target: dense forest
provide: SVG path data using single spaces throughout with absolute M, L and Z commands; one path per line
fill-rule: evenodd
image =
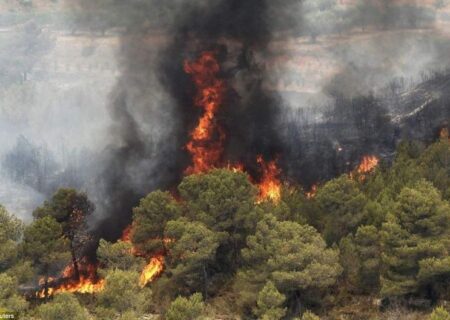
M 428 147 L 414 141 L 400 143 L 393 163 L 381 163 L 370 172 L 357 170 L 320 184 L 310 193 L 293 184 L 284 183 L 280 199 L 260 200 L 257 189 L 245 173 L 238 170 L 220 169 L 184 177 L 176 190 L 151 192 L 134 208 L 132 223 L 116 243 L 96 239 L 88 226 L 89 217 L 95 208 L 84 193 L 71 189 L 61 189 L 33 212 L 34 221 L 26 225 L 4 209 L 0 209 L 0 314 L 19 314 L 21 319 L 60 320 L 109 319 L 265 319 L 269 320 L 284 319 L 450 319 L 450 315 L 446 310 L 450 296 L 450 142 L 447 131 L 443 130 L 438 141 Z

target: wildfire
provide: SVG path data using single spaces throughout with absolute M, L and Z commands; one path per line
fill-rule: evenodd
M 185 170 L 187 174 L 204 172 L 216 166 L 220 160 L 223 152 L 223 143 L 225 139 L 225 134 L 222 129 L 217 123 L 215 116 L 222 103 L 225 86 L 224 81 L 218 78 L 220 67 L 214 53 L 208 51 L 202 53 L 200 57 L 196 61 L 192 62 L 185 61 L 184 68 L 185 72 L 191 75 L 196 86 L 197 90 L 195 101 L 195 105 L 203 109 L 204 113 L 194 130 L 190 134 L 191 138 L 186 147 L 192 158 L 192 165 Z
M 61 292 L 82 293 L 91 294 L 100 292 L 104 289 L 105 281 L 104 279 L 98 279 L 96 274 L 97 266 L 92 264 L 86 263 L 84 258 L 82 261 L 84 263 L 79 265 L 83 267 L 80 269 L 81 274 L 78 280 L 75 276 L 75 272 L 72 264 L 67 266 L 62 272 L 59 280 L 49 277 L 48 282 L 47 297 Z M 45 288 L 43 288 L 35 294 L 39 298 L 46 298 Z M 41 286 L 45 286 L 45 280 L 40 278 L 39 283 Z
M 265 162 L 261 155 L 257 157 L 257 162 L 260 166 L 263 172 L 261 181 L 258 185 L 260 192 L 258 199 L 259 202 L 268 199 L 274 202 L 278 202 L 281 198 L 281 182 L 278 177 L 280 173 L 280 169 L 276 166 L 276 161 Z
M 372 171 L 376 168 L 379 163 L 379 159 L 375 156 L 364 156 L 357 170 L 357 172 L 361 174 L 368 173 Z
M 75 282 L 71 282 L 63 284 L 57 287 L 48 287 L 48 297 L 58 293 L 63 292 L 80 293 L 91 294 L 95 293 L 100 292 L 104 289 L 105 281 L 103 278 L 94 283 L 91 279 L 80 276 L 80 280 Z M 41 289 L 36 295 L 40 298 L 45 298 L 45 289 Z M 51 285 L 51 283 L 48 284 Z
M 164 268 L 164 256 L 162 255 L 154 255 L 150 260 L 141 273 L 139 280 L 139 284 L 141 287 L 145 287 L 148 283 L 152 282 L 155 278 L 161 274 Z

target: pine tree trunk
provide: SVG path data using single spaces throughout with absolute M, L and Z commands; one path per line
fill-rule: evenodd
M 44 287 L 44 299 L 47 300 L 48 300 L 48 275 L 46 272 L 45 276 Z
M 81 279 L 80 278 L 79 266 L 76 257 L 75 250 L 73 244 L 73 240 L 71 240 L 70 243 L 70 248 L 72 259 L 72 261 L 74 269 L 74 273 L 77 280 Z
M 295 292 L 294 297 L 294 301 L 293 314 L 295 315 L 299 315 L 303 313 L 301 299 L 300 293 L 299 292 Z

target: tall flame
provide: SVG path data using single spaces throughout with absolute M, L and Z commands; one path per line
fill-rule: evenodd
M 162 255 L 154 255 L 150 260 L 148 264 L 146 265 L 141 273 L 139 280 L 139 284 L 141 287 L 145 287 L 148 283 L 152 282 L 155 278 L 161 274 L 164 268 L 164 256 Z
M 276 166 L 276 161 L 265 162 L 261 155 L 257 157 L 257 162 L 260 166 L 262 170 L 262 177 L 261 181 L 258 185 L 260 192 L 258 199 L 259 202 L 268 199 L 274 202 L 278 202 L 281 198 L 281 182 L 278 177 L 281 173 L 280 169 Z
M 190 134 L 190 139 L 186 147 L 192 158 L 192 165 L 187 168 L 185 174 L 192 174 L 204 172 L 219 166 L 226 167 L 235 172 L 244 171 L 244 167 L 240 164 L 234 165 L 221 163 L 223 153 L 224 149 L 223 146 L 226 136 L 223 130 L 217 122 L 216 119 L 217 112 L 222 104 L 225 90 L 225 84 L 223 80 L 217 77 L 220 71 L 220 67 L 214 53 L 209 51 L 204 51 L 196 61 L 192 62 L 185 61 L 184 68 L 185 72 L 191 75 L 195 84 L 197 89 L 197 93 L 195 97 L 195 105 L 203 109 L 204 113 L 199 120 L 198 124 Z M 258 202 L 269 199 L 277 203 L 281 197 L 281 183 L 278 177 L 280 173 L 275 161 L 266 163 L 260 155 L 256 160 L 262 169 L 262 178 L 259 184 L 260 194 Z
M 190 134 L 190 139 L 186 147 L 192 158 L 192 165 L 186 169 L 186 173 L 188 174 L 205 172 L 212 168 L 216 167 L 220 160 L 223 153 L 223 143 L 225 139 L 225 134 L 215 119 L 216 114 L 222 103 L 225 88 L 224 81 L 218 78 L 220 67 L 214 53 L 208 51 L 202 53 L 200 57 L 194 62 L 185 61 L 184 68 L 185 72 L 191 75 L 196 86 L 197 91 L 195 99 L 195 105 L 203 109 L 204 112 L 197 125 Z

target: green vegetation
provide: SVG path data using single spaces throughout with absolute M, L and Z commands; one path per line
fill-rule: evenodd
M 132 270 L 137 271 L 141 270 L 144 264 L 144 259 L 141 257 L 137 257 L 132 254 L 133 245 L 129 242 L 119 241 L 115 243 L 110 243 L 101 238 L 97 252 L 97 258 L 101 264 L 109 269 Z
M 130 317 L 133 315 L 137 317 L 145 312 L 151 299 L 151 291 L 147 288 L 140 288 L 138 280 L 139 274 L 133 271 L 125 271 L 116 269 L 112 269 L 107 274 L 105 279 L 106 285 L 103 291 L 98 294 L 96 313 L 99 319 L 103 319 L 107 320 L 113 318 L 117 315 Z
M 25 229 L 23 239 L 22 247 L 23 255 L 31 260 L 33 266 L 36 270 L 37 274 L 44 277 L 44 288 L 45 296 L 48 297 L 48 287 L 49 277 L 59 269 L 60 270 L 68 263 L 70 256 L 68 241 L 64 238 L 61 225 L 53 218 L 48 216 L 35 221 Z
M 168 192 L 154 191 L 140 201 L 140 205 L 133 210 L 133 217 L 134 225 L 132 237 L 133 242 L 141 252 L 148 252 L 161 251 L 165 249 L 164 238 L 164 228 L 167 222 L 180 216 L 181 209 L 179 205 Z
M 202 313 L 205 307 L 202 298 L 202 294 L 196 293 L 189 297 L 190 298 L 180 297 L 176 298 L 170 305 L 165 315 L 165 320 L 195 320 L 201 318 Z
M 17 246 L 23 230 L 23 225 L 21 221 L 10 214 L 6 211 L 4 207 L 0 206 L 0 272 L 6 271 L 9 268 L 14 265 L 17 260 Z
M 274 284 L 269 280 L 260 292 L 259 291 L 257 302 L 257 306 L 254 313 L 260 318 L 266 320 L 270 320 L 281 319 L 286 313 L 286 308 L 281 307 L 286 299 L 284 295 L 278 291 Z
M 449 320 L 450 318 L 450 314 L 442 307 L 437 307 L 432 313 L 430 317 L 430 320 Z
M 101 239 L 97 247 L 98 273 L 104 280 L 104 288 L 91 295 L 61 293 L 51 296 L 51 277 L 57 277 L 66 266 L 80 262 L 82 249 L 90 241 L 85 220 L 94 209 L 86 195 L 71 189 L 61 189 L 48 201 L 34 211 L 35 220 L 25 227 L 19 220 L 0 206 L 0 310 L 21 313 L 37 320 L 68 319 L 118 319 L 139 320 L 151 314 L 160 315 L 160 319 L 211 319 L 240 316 L 244 319 L 299 319 L 306 320 L 329 319 L 387 319 L 394 317 L 407 319 L 406 312 L 416 319 L 450 319 L 445 302 L 450 299 L 450 213 L 449 192 L 450 170 L 450 142 L 445 138 L 426 148 L 416 143 L 402 143 L 392 164 L 383 164 L 363 177 L 343 175 L 320 185 L 315 197 L 306 198 L 300 188 L 285 185 L 279 202 L 257 201 L 257 190 L 245 174 L 222 169 L 185 177 L 179 185 L 177 197 L 168 192 L 154 191 L 143 198 L 134 210 L 130 238 L 113 243 Z M 163 257 L 163 272 L 142 288 L 138 275 L 154 256 Z M 39 278 L 46 299 L 30 299 L 29 295 L 24 297 L 24 289 L 36 284 Z
M 5 272 L 0 275 L 0 309 L 3 309 L 19 313 L 22 313 L 27 310 L 28 306 L 28 302 L 22 297 L 18 294 L 17 289 L 17 281 L 14 277 L 8 276 Z
M 381 275 L 382 288 L 381 293 L 385 296 L 406 295 L 412 293 L 416 293 L 422 289 L 427 287 L 428 294 L 434 296 L 442 288 L 437 287 L 440 281 L 444 281 L 450 274 L 450 259 L 448 255 L 450 242 L 449 234 L 450 214 L 450 207 L 448 202 L 442 200 L 440 192 L 429 182 L 422 180 L 412 188 L 408 187 L 403 188 L 396 203 L 394 212 L 387 217 L 387 221 L 383 224 L 381 232 L 381 241 L 383 249 L 382 263 L 385 267 Z
M 46 304 L 41 305 L 37 308 L 36 312 L 39 318 L 43 320 L 89 320 L 89 315 L 87 311 L 82 307 L 77 299 L 72 294 L 68 293 L 63 293 L 57 295 L 54 300 Z

